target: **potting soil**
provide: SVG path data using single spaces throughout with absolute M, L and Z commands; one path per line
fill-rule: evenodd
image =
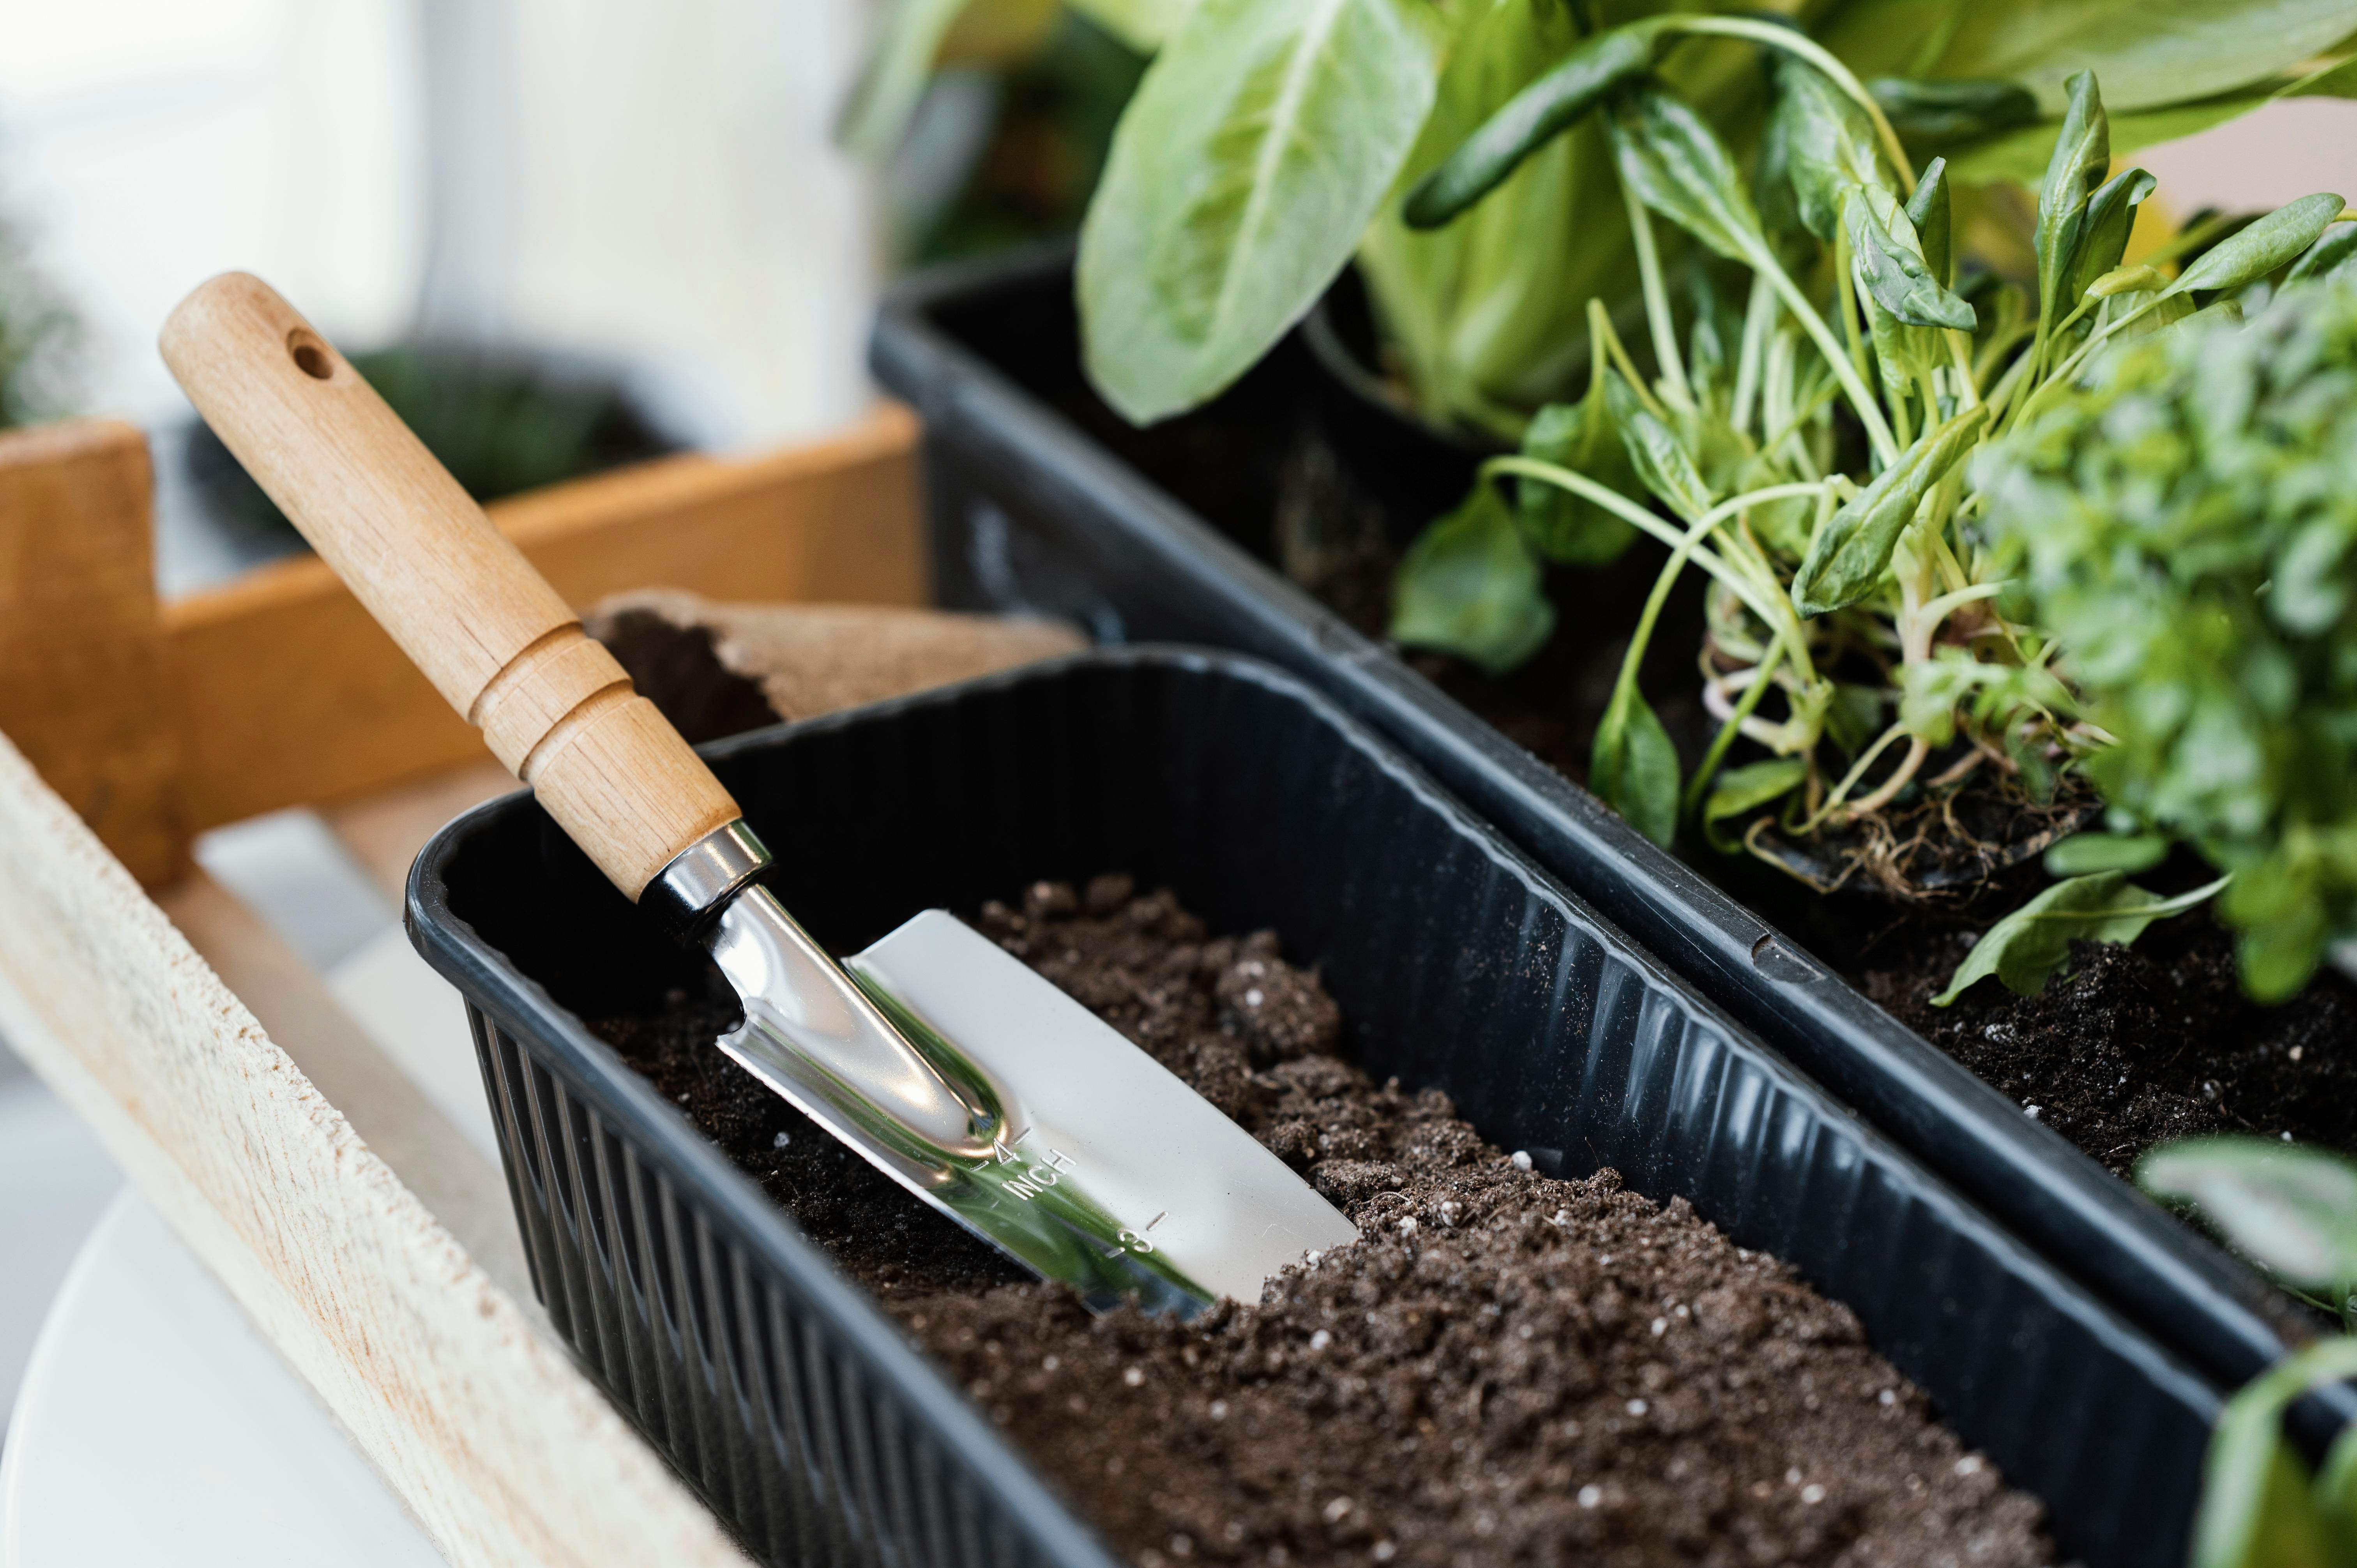
M 1139 897 L 1126 878 L 1103 877 L 1084 892 L 1042 884 L 1017 908 L 987 906 L 981 928 L 1135 1040 L 1295 1165 L 1361 1227 L 1361 1238 L 1274 1281 L 1259 1304 L 1223 1303 L 1186 1325 L 1127 1311 L 1092 1319 L 1065 1288 L 1041 1284 L 890 1183 L 710 1047 L 735 1008 L 679 995 L 664 1016 L 604 1019 L 593 1026 L 704 1129 L 865 1286 L 1114 1547 L 1144 1568 L 1185 1563 L 1663 1565 L 1838 1564 L 1845 1568 L 1975 1568 L 2050 1562 L 2039 1507 L 1932 1420 L 1925 1398 L 1868 1348 L 1850 1311 L 1813 1293 L 1777 1260 L 1737 1247 L 1679 1199 L 1661 1206 L 1625 1189 L 1615 1173 L 1552 1180 L 1481 1139 L 1440 1093 L 1372 1082 L 1339 1056 L 1342 1019 L 1315 974 L 1286 964 L 1273 933 L 1214 939 L 1166 892 Z

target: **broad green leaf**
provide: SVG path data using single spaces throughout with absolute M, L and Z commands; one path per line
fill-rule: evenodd
M 2031 89 L 2050 115 L 2062 107 L 2067 76 L 2083 69 L 2094 71 L 2115 109 L 2137 109 L 2215 95 L 2283 72 L 2326 51 L 2350 34 L 2354 25 L 2345 0 L 1956 0 L 1927 5 L 1924 0 L 1853 0 L 1835 15 L 1820 40 L 1865 77 L 1890 71 L 1921 78 L 2017 81 Z M 1914 59 L 1925 35 L 1952 21 L 1933 59 Z
M 1426 0 L 1200 0 L 1144 77 L 1122 119 L 1082 232 L 1076 278 L 1087 371 L 1105 400 L 1132 423 L 1146 424 L 1205 401 L 1251 366 L 1304 314 L 1341 269 L 1394 182 L 1434 98 L 1437 22 Z
M 1883 186 L 1886 182 L 1873 126 L 1860 107 L 1822 72 L 1807 63 L 1779 52 L 1772 62 L 1775 96 L 1763 134 L 1760 167 L 1760 203 L 1781 230 L 1790 227 L 1787 215 L 1822 241 L 1831 243 L 1841 221 L 1846 192 L 1856 186 Z
M 1524 456 L 1571 470 L 1626 495 L 1639 487 L 1607 403 L 1606 378 L 1598 378 L 1578 404 L 1550 404 L 1543 408 L 1527 427 L 1522 449 Z M 1637 534 L 1634 526 L 1621 517 L 1583 497 L 1538 478 L 1523 478 L 1517 481 L 1516 516 L 1526 535 L 1548 559 L 1569 564 L 1603 565 L 1618 558 Z
M 2017 82 L 1998 81 L 1925 81 L 1887 76 L 1873 79 L 1866 84 L 1896 131 L 1943 147 L 1993 135 L 2035 123 L 2040 117 L 2037 95 Z
M 1067 0 L 1075 8 L 1140 54 L 1152 54 L 1178 31 L 1194 0 Z
M 2325 64 L 2283 86 L 2275 95 L 2287 98 L 2316 96 L 2348 98 L 2357 98 L 2357 54 Z
M 1394 575 L 1390 638 L 1402 645 L 1436 649 L 1460 656 L 1493 673 L 1501 673 L 1522 663 L 1543 645 L 1554 628 L 1554 609 L 1541 591 L 1541 573 L 1495 485 L 1482 478 L 1457 510 L 1427 526 L 1403 558 Z
M 1791 588 L 1795 607 L 1806 618 L 1824 614 L 1857 601 L 1870 592 L 1887 569 L 1899 539 L 1932 488 L 1964 455 L 1987 418 L 1986 405 L 1977 405 L 1919 438 L 1900 458 L 1834 514 L 1817 532 Z
M 1722 256 L 1740 262 L 1755 255 L 1764 241 L 1760 221 L 1733 160 L 1708 124 L 1675 95 L 1650 84 L 1627 91 L 1609 106 L 1606 117 L 1620 177 L 1648 208 L 1669 219 Z
M 1608 403 L 1613 424 L 1618 426 L 1631 468 L 1640 482 L 1680 517 L 1691 521 L 1711 509 L 1713 495 L 1690 454 L 1674 431 L 1642 403 L 1617 374 L 1608 378 Z
M 2298 1286 L 2321 1291 L 2357 1283 L 2357 1165 L 2322 1150 L 2244 1136 L 2214 1136 L 2176 1141 L 2147 1154 L 2136 1168 L 2138 1184 L 2156 1196 L 2196 1207 L 2235 1248 Z
M 2088 199 L 2106 173 L 2110 157 L 2108 123 L 2094 76 L 2083 70 L 2069 80 L 2070 99 L 2040 190 L 2035 232 L 2040 305 L 2045 322 L 2055 322 L 2072 307 L 2062 293 L 2081 241 Z
M 1741 847 L 1717 833 L 1716 824 L 1730 817 L 1745 815 L 1790 793 L 1806 777 L 1806 761 L 1800 757 L 1774 757 L 1723 772 L 1714 780 L 1702 813 L 1706 834 L 1715 847 L 1727 852 Z
M 2313 245 L 2345 206 L 2342 197 L 2329 192 L 2298 199 L 2245 227 L 2193 260 L 2163 293 L 2164 297 L 2193 292 L 2238 288 L 2288 263 Z
M 1952 278 L 1952 206 L 1945 157 L 1934 157 L 1925 168 L 1905 206 L 1905 214 L 1915 230 L 1922 255 L 1933 278 L 1944 285 Z
M 1594 739 L 1588 787 L 1649 839 L 1666 847 L 1674 837 L 1681 770 L 1674 747 L 1655 713 L 1638 692 L 1633 680 L 1623 680 L 1616 689 Z
M 1909 327 L 1975 330 L 1978 321 L 1973 307 L 1946 289 L 1933 274 L 1908 214 L 1887 190 L 1876 186 L 1852 186 L 1844 203 L 1844 215 L 1851 247 L 1852 269 L 1860 291 L 1899 322 Z
M 2185 911 L 2213 894 L 2223 883 L 2214 883 L 2196 893 L 2169 899 L 2126 882 L 2123 872 L 2102 872 L 2057 883 L 1993 926 L 1976 943 L 1932 1005 L 1947 1007 L 1976 981 L 1993 974 L 2018 994 L 2035 995 L 2067 961 L 2072 940 L 2131 944 L 2153 920 Z
M 1439 230 L 1411 230 L 1396 199 L 1386 199 L 1360 244 L 1355 261 L 1387 341 L 1425 415 L 1437 423 L 1478 423 L 1514 435 L 1512 412 L 1566 398 L 1590 357 L 1586 311 L 1591 298 L 1620 299 L 1634 294 L 1636 278 L 1622 201 L 1601 126 L 1590 119 L 1529 156 L 1495 193 Z M 1582 37 L 1568 6 L 1523 0 L 1464 0 L 1458 9 L 1435 101 L 1396 183 L 1407 188 L 1446 159 L 1496 111 L 1554 66 Z
M 2137 209 L 2158 186 L 2154 177 L 2141 168 L 2127 168 L 2107 181 L 2088 199 L 2075 254 L 2060 298 L 2065 310 L 2075 308 L 2090 284 L 2120 265 Z
M 2330 225 L 2324 234 L 2303 253 L 2287 274 L 2286 283 L 2299 283 L 2312 278 L 2321 281 L 2343 274 L 2352 256 L 2357 256 L 2357 222 Z
M 886 156 L 897 146 L 925 89 L 933 62 L 952 25 L 973 0 L 898 0 L 881 27 L 836 124 L 836 141 L 845 147 L 871 158 Z
M 1409 192 L 1403 209 L 1407 223 L 1415 228 L 1435 228 L 1448 221 L 1493 189 L 1534 152 L 1589 113 L 1610 91 L 1644 74 L 1657 59 L 1670 17 L 1647 18 L 1594 36 L 1570 51 L 1555 70 L 1525 88 L 1494 113 L 1444 162 L 1426 175 Z
M 2050 876 L 2070 877 L 2106 871 L 2133 875 L 2151 868 L 2166 858 L 2169 848 L 2169 839 L 2158 834 L 2125 834 L 2085 831 L 2061 841 L 2047 851 L 2042 861 Z

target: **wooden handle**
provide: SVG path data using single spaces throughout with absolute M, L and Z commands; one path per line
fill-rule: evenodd
M 164 360 L 201 415 L 276 504 L 457 712 L 481 730 L 490 749 L 625 894 L 633 899 L 677 853 L 741 814 L 727 792 L 601 646 L 585 636 L 576 617 L 360 375 L 274 289 L 249 274 L 228 273 L 205 283 L 177 306 L 159 337 Z

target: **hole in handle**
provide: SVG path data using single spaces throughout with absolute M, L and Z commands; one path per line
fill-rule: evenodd
M 297 328 L 290 332 L 287 340 L 289 351 L 297 368 L 315 380 L 327 381 L 334 374 L 334 363 L 327 346 L 306 329 Z

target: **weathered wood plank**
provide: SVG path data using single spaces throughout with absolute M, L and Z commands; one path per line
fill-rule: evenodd
M 67 804 L 43 784 L 15 747 L 0 743 L 0 1031 L 100 1136 L 109 1152 L 308 1380 L 456 1564 L 721 1565 L 743 1561 L 709 1516 L 559 1351 L 534 1334 L 515 1302 L 495 1285 L 279 1047 Z

